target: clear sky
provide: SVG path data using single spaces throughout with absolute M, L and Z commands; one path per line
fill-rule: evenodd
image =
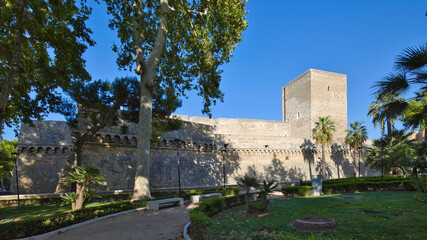
M 291 1 L 277 0 L 249 0 L 247 4 L 247 20 L 249 25 L 243 36 L 243 40 L 233 53 L 230 63 L 223 66 L 221 88 L 225 95 L 224 102 L 212 107 L 213 118 L 239 118 L 273 120 L 282 121 L 281 88 L 290 81 L 311 68 L 346 74 L 348 79 L 348 122 L 363 121 L 367 127 L 370 139 L 380 136 L 380 130 L 374 128 L 370 118 L 366 116 L 369 106 L 373 99 L 370 88 L 375 81 L 379 80 L 392 70 L 396 57 L 405 47 L 416 46 L 427 42 L 427 1 L 419 0 L 344 0 L 312 0 L 295 0 Z M 118 71 L 115 63 L 116 55 L 111 49 L 111 45 L 116 40 L 114 32 L 109 29 L 105 6 L 101 5 L 94 5 L 94 12 L 89 23 L 94 33 L 93 37 L 98 45 L 89 49 L 85 55 L 88 69 L 94 79 L 113 79 L 119 76 L 136 76 L 133 72 Z M 193 93 L 183 102 L 183 106 L 175 114 L 201 116 L 202 100 Z M 15 138 L 14 134 L 9 128 L 4 137 L 8 139 Z M 64 119 L 57 115 L 50 115 L 47 119 L 55 120 Z

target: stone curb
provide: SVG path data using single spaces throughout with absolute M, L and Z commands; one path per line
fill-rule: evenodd
M 142 211 L 148 209 L 145 207 L 141 208 L 138 208 L 112 214 L 93 219 L 75 224 L 46 233 L 38 235 L 25 238 L 20 238 L 23 240 L 43 240 L 58 234 L 61 234 L 79 227 L 81 227 L 85 225 L 99 221 L 118 216 L 124 214 L 133 212 Z
M 183 230 L 183 235 L 185 239 L 186 240 L 192 240 L 190 236 L 189 236 L 187 232 L 189 225 L 190 227 L 191 222 L 188 222 L 185 226 Z

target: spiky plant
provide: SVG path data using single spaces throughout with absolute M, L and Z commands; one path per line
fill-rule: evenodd
M 259 186 L 258 179 L 255 177 L 248 175 L 250 174 L 246 174 L 242 177 L 240 177 L 236 178 L 237 184 L 242 187 L 244 187 L 246 191 L 245 195 L 245 199 L 247 210 L 249 210 L 250 198 L 250 191 L 251 187 L 257 188 Z
M 263 183 L 258 186 L 259 191 L 260 189 L 259 196 L 261 200 L 261 203 L 260 203 L 262 211 L 266 211 L 268 202 L 267 199 L 268 195 L 279 185 L 277 184 L 276 184 L 274 180 L 271 180 L 267 182 L 266 180 L 263 180 Z

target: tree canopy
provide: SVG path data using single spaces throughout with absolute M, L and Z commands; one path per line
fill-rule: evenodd
M 202 0 L 124 0 L 106 0 L 108 12 L 111 16 L 109 27 L 117 31 L 120 44 L 113 45 L 113 50 L 118 54 L 117 61 L 118 67 L 122 69 L 134 69 L 141 79 L 138 133 L 138 145 L 137 162 L 133 200 L 151 197 L 149 189 L 150 140 L 152 135 L 152 115 L 153 99 L 156 95 L 156 91 L 160 88 L 178 97 L 185 97 L 188 90 L 196 90 L 203 100 L 204 105 L 202 112 L 211 116 L 210 106 L 223 99 L 223 94 L 219 89 L 222 71 L 219 66 L 230 61 L 231 53 L 242 39 L 241 35 L 247 25 L 245 18 L 246 13 L 245 8 L 246 0 L 214 0 L 210 1 Z
M 65 1 L 53 1 L 17 0 L 15 1 L 0 1 L 0 85 L 1 89 L 0 96 L 0 129 L 5 124 L 10 126 L 21 121 L 30 122 L 32 118 L 41 118 L 45 113 L 53 110 L 54 106 L 60 103 L 61 97 L 59 88 L 66 89 L 76 81 L 85 81 L 90 79 L 90 75 L 85 69 L 85 61 L 82 56 L 88 46 L 94 45 L 94 41 L 90 38 L 91 31 L 86 25 L 86 21 L 92 10 L 85 5 L 86 0 L 81 0 L 78 4 L 75 0 Z

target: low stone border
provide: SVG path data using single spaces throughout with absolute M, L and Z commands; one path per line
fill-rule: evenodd
M 142 211 L 147 209 L 146 207 L 142 207 L 142 208 L 133 209 L 108 215 L 97 218 L 82 222 L 62 228 L 46 233 L 38 235 L 25 238 L 22 238 L 22 240 L 43 240 L 58 234 L 61 234 L 79 227 L 92 223 L 114 217 L 124 214 L 133 212 Z
M 192 240 L 190 236 L 189 236 L 187 232 L 188 230 L 189 225 L 190 227 L 191 222 L 192 221 L 188 222 L 185 226 L 183 230 L 183 235 L 185 240 Z

